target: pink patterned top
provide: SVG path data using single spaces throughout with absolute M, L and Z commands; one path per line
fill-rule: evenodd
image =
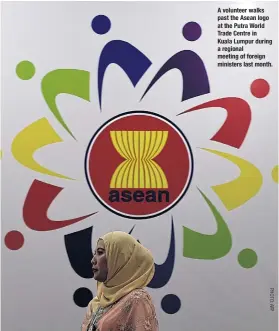
M 158 323 L 154 306 L 150 295 L 143 289 L 139 289 L 133 291 L 129 294 L 113 305 L 107 308 L 99 310 L 94 314 L 90 311 L 90 307 L 88 307 L 86 315 L 82 325 L 82 331 L 90 331 L 95 329 L 93 323 L 97 327 L 96 331 L 159 331 Z

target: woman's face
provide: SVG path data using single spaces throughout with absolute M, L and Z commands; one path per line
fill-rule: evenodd
M 107 278 L 108 271 L 107 264 L 106 254 L 104 241 L 103 240 L 99 240 L 96 247 L 91 264 L 92 262 L 92 267 L 94 278 L 97 281 L 101 282 L 105 282 Z

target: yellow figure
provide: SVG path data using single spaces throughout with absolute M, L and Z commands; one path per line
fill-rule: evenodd
M 161 168 L 153 159 L 159 155 L 166 144 L 168 137 L 168 131 L 111 131 L 110 134 L 113 145 L 116 150 L 125 160 L 116 169 L 111 179 L 110 188 L 151 188 L 155 189 L 164 188 L 168 188 L 168 183 L 165 174 Z

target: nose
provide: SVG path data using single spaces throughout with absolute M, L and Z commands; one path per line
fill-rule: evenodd
M 95 254 L 94 254 L 92 259 L 91 262 L 92 265 L 96 265 L 97 261 L 96 260 Z

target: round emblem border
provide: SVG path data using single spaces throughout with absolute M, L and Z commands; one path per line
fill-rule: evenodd
M 104 123 L 99 128 L 94 134 L 90 140 L 88 145 L 86 149 L 84 165 L 85 175 L 87 183 L 90 189 L 94 196 L 106 209 L 115 214 L 122 217 L 126 218 L 139 220 L 148 219 L 154 218 L 166 213 L 179 203 L 185 195 L 189 188 L 192 181 L 194 169 L 194 163 L 192 150 L 188 140 L 182 131 L 177 125 L 167 118 L 163 116 L 153 112 L 147 111 L 137 110 L 135 111 L 130 111 L 119 114 L 111 118 Z M 172 126 L 182 137 L 188 149 L 190 157 L 190 172 L 188 178 L 188 182 L 185 186 L 184 190 L 176 200 L 172 204 L 168 206 L 164 209 L 152 214 L 144 216 L 135 216 L 128 214 L 126 214 L 114 209 L 105 203 L 98 195 L 93 186 L 89 177 L 88 164 L 88 156 L 94 141 L 97 137 L 100 132 L 109 124 L 119 118 L 124 117 L 128 115 L 135 115 L 133 114 L 146 115 L 144 114 L 150 115 L 156 118 L 156 117 L 164 121 Z

